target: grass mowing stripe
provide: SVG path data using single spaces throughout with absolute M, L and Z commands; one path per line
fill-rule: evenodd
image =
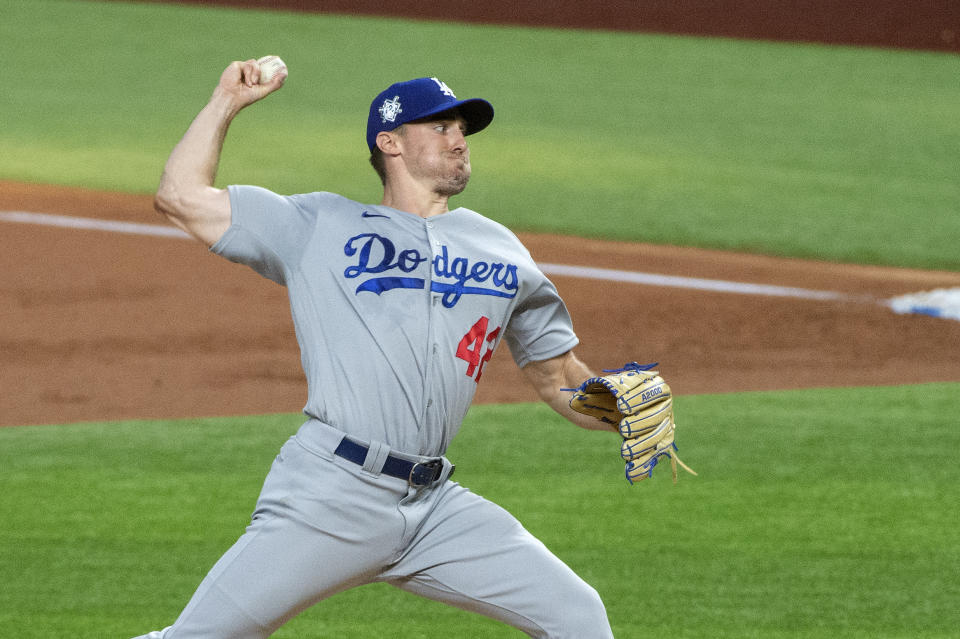
M 671 610 L 665 618 L 652 618 L 649 633 L 684 637 L 949 637 L 960 624 L 955 602 L 960 592 L 960 535 L 953 521 L 957 502 L 959 433 L 955 426 L 960 384 L 929 385 L 678 397 L 679 447 L 700 477 L 683 476 L 675 487 L 664 468 L 650 481 L 628 487 L 615 454 L 616 436 L 575 430 L 540 405 L 475 406 L 449 454 L 458 464 L 458 480 L 508 508 L 555 552 L 597 587 L 607 604 L 617 636 L 635 636 L 637 592 L 646 608 Z M 171 622 L 208 568 L 245 527 L 263 476 L 280 445 L 302 420 L 297 414 L 229 419 L 113 423 L 0 429 L 0 507 L 7 517 L 0 531 L 0 621 L 11 635 L 24 638 L 76 633 L 94 636 L 126 636 Z M 365 636 L 403 627 L 405 636 L 515 637 L 518 633 L 483 619 L 376 585 L 340 595 L 298 617 L 275 636 Z
M 379 183 L 365 160 L 363 123 L 371 95 L 396 79 L 436 74 L 462 94 L 487 96 L 498 109 L 495 125 L 473 140 L 475 183 L 456 203 L 480 210 L 517 229 L 763 252 L 833 260 L 948 269 L 960 268 L 952 238 L 960 236 L 960 188 L 952 170 L 960 129 L 954 110 L 960 96 L 960 57 L 946 54 L 568 30 L 501 27 L 116 2 L 0 0 L 7 65 L 32 70 L 0 95 L 1 136 L 0 177 L 142 192 L 153 191 L 165 158 L 209 94 L 225 62 L 246 55 L 281 53 L 292 71 L 284 90 L 236 119 L 224 153 L 220 182 L 258 183 L 285 193 L 326 188 L 366 202 L 379 198 Z M 369 42 L 390 42 L 389 56 Z M 144 50 L 142 41 L 163 43 Z

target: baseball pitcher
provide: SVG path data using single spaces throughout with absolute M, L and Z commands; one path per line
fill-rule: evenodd
M 571 351 L 578 342 L 562 299 L 513 233 L 469 208 L 448 209 L 448 199 L 464 190 L 472 172 L 467 138 L 492 123 L 494 108 L 483 99 L 459 99 L 445 82 L 429 77 L 393 84 L 374 98 L 368 114 L 366 136 L 371 161 L 384 186 L 380 204 L 363 204 L 329 192 L 285 196 L 252 186 L 213 186 L 224 138 L 234 117 L 244 108 L 284 86 L 285 66 L 263 84 L 256 59 L 229 64 L 211 98 L 169 156 L 156 197 L 156 209 L 218 254 L 286 287 L 308 385 L 304 425 L 283 445 L 266 478 L 249 526 L 206 576 L 173 625 L 143 637 L 174 639 L 267 637 L 301 611 L 346 588 L 383 581 L 407 591 L 500 620 L 534 637 L 580 639 L 613 637 L 599 594 L 501 508 L 451 480 L 455 466 L 444 456 L 463 419 L 494 350 L 505 341 L 517 365 L 548 404 L 579 427 L 620 431 L 630 481 L 648 477 L 658 457 L 674 459 L 672 407 L 669 390 L 656 372 L 632 364 L 605 377 L 594 377 Z

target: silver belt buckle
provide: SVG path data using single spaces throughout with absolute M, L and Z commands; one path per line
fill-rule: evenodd
M 438 478 L 442 471 L 442 460 L 435 460 L 425 463 L 415 463 L 412 467 L 408 479 L 408 484 L 412 486 L 418 487 L 426 486 L 433 483 Z

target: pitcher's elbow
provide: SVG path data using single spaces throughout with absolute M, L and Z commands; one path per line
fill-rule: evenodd
M 161 184 L 154 196 L 153 205 L 155 211 L 168 217 L 172 215 L 177 209 L 177 205 L 179 198 L 177 198 L 175 189 L 167 185 Z

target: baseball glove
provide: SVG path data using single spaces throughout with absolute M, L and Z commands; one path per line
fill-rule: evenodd
M 615 426 L 624 440 L 621 446 L 621 456 L 626 463 L 625 474 L 630 484 L 650 477 L 660 457 L 665 456 L 670 460 L 674 484 L 677 480 L 677 465 L 694 475 L 698 474 L 678 459 L 674 437 L 675 425 L 671 389 L 654 368 L 657 364 L 643 365 L 632 362 L 619 369 L 602 371 L 607 375 L 587 379 L 575 390 L 570 402 L 571 409 Z

